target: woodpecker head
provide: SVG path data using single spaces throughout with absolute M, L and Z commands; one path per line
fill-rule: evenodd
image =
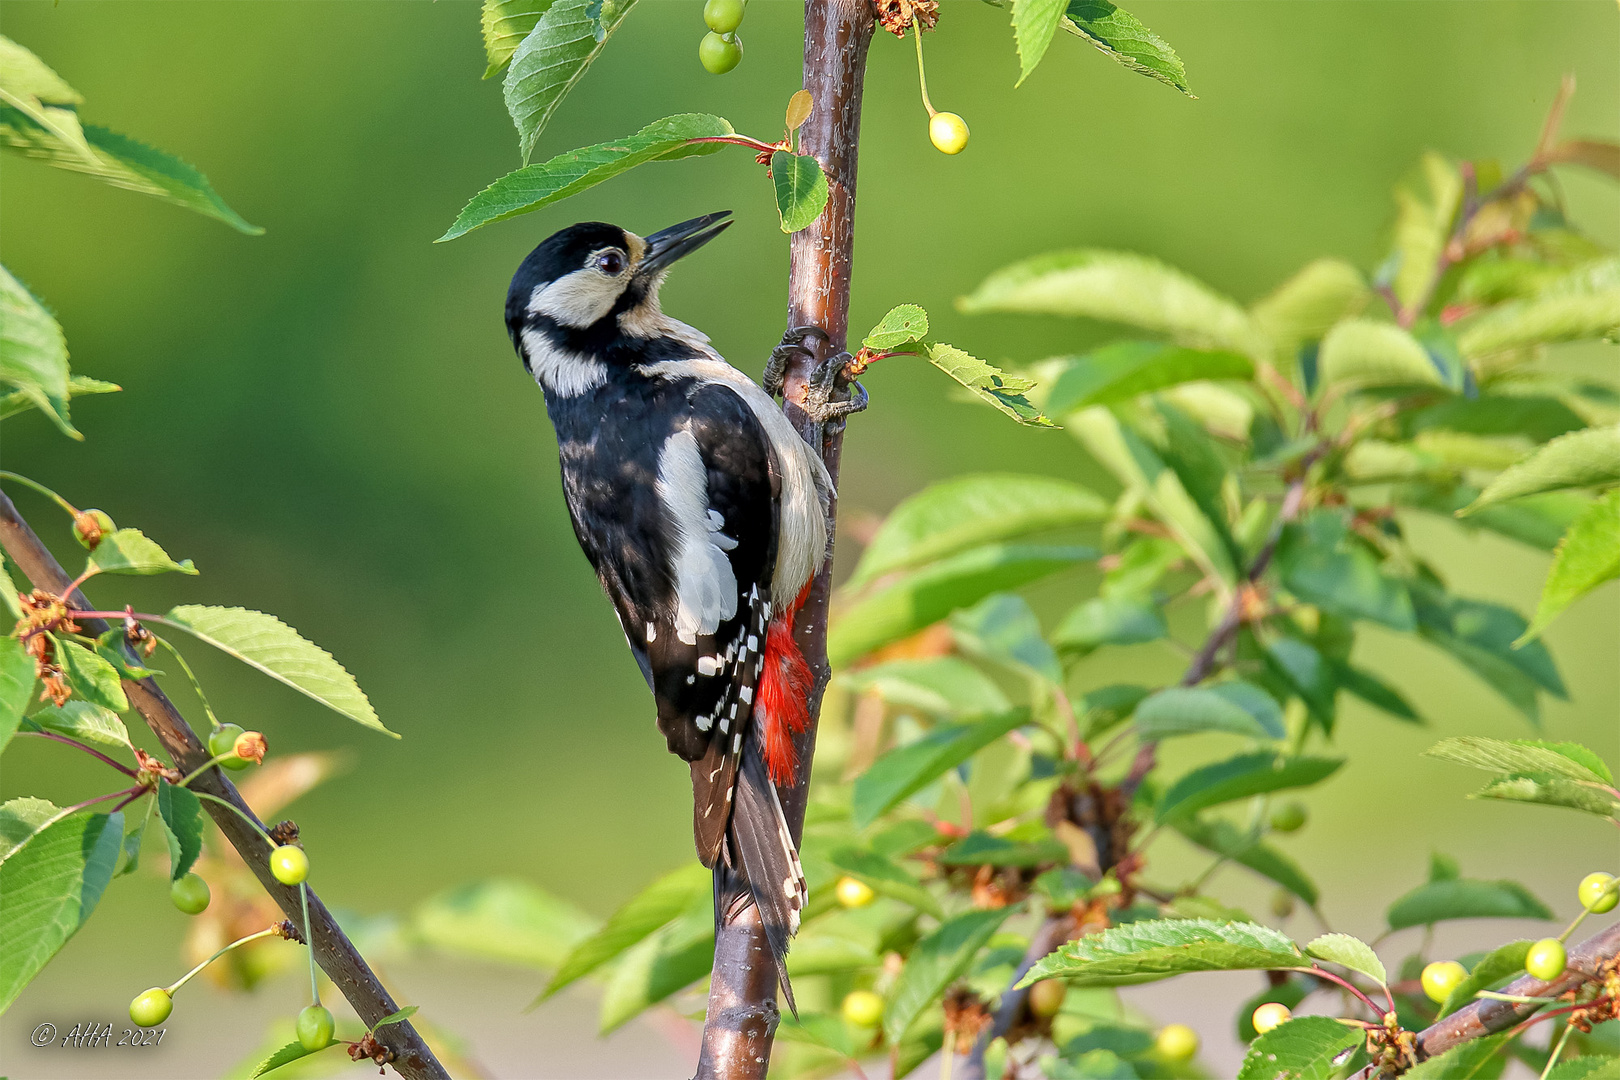
M 530 368 L 549 390 L 579 382 L 579 378 L 544 379 L 545 369 L 558 367 L 555 357 L 545 361 L 539 354 L 563 352 L 600 363 L 625 344 L 659 335 L 663 321 L 657 293 L 673 262 L 713 239 L 731 223 L 727 210 L 677 224 L 643 238 L 614 225 L 597 222 L 578 223 L 550 236 L 531 252 L 513 277 L 506 305 L 506 322 L 514 343 Z

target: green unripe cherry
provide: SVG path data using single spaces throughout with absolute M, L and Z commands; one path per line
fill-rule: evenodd
M 1578 898 L 1583 908 L 1594 914 L 1604 914 L 1614 909 L 1620 901 L 1620 891 L 1613 876 L 1602 872 L 1595 872 L 1584 877 L 1578 887 Z
M 73 533 L 79 544 L 88 550 L 94 550 L 105 537 L 116 531 L 116 527 L 109 515 L 98 509 L 90 509 L 78 512 L 74 516 Z
M 1159 1055 L 1172 1062 L 1187 1062 L 1197 1055 L 1199 1047 L 1199 1039 L 1197 1033 L 1184 1024 L 1170 1024 L 1159 1030 L 1155 1039 L 1155 1048 Z
M 1055 1016 L 1060 1010 L 1066 995 L 1067 985 L 1062 979 L 1044 979 L 1034 984 L 1030 989 L 1028 1003 L 1031 1013 L 1038 1017 L 1047 1018 Z
M 1275 807 L 1270 814 L 1270 826 L 1275 831 L 1286 833 L 1294 832 L 1304 826 L 1308 817 L 1306 809 L 1300 802 L 1289 802 Z
M 853 1026 L 861 1028 L 876 1028 L 880 1022 L 883 1012 L 884 1003 L 881 996 L 871 990 L 854 990 L 846 996 L 841 1007 L 841 1013 L 844 1019 Z
M 1567 965 L 1567 954 L 1564 946 L 1558 939 L 1548 938 L 1539 941 L 1532 945 L 1527 955 L 1525 967 L 1530 975 L 1544 982 L 1553 981 L 1565 972 Z
M 950 112 L 935 112 L 930 119 L 929 126 L 930 139 L 937 149 L 948 155 L 958 154 L 966 147 L 969 137 L 969 130 L 964 120 L 957 114 Z
M 210 905 L 211 893 L 207 882 L 195 873 L 188 873 L 171 883 L 171 900 L 177 909 L 189 915 L 201 914 Z
M 307 877 L 309 869 L 309 860 L 303 849 L 294 845 L 282 845 L 272 850 L 269 859 L 269 863 L 273 876 L 284 885 L 292 886 L 302 883 Z
M 298 1016 L 296 1024 L 297 1035 L 299 1042 L 306 1051 L 313 1052 L 323 1049 L 332 1044 L 334 1032 L 334 1019 L 332 1013 L 323 1006 L 312 1005 L 303 1009 Z
M 722 34 L 710 32 L 701 41 L 699 51 L 700 61 L 705 69 L 714 74 L 719 75 L 727 73 L 736 68 L 742 58 L 742 44 L 739 38 L 733 33 Z
M 171 995 L 163 988 L 154 987 L 143 992 L 132 1001 L 129 1010 L 130 1019 L 138 1027 L 153 1027 L 164 1022 L 172 1013 L 173 1003 Z
M 737 30 L 744 16 L 745 6 L 743 0 L 707 0 L 703 10 L 703 18 L 709 29 L 718 34 L 730 34 Z
M 1453 990 L 1467 978 L 1468 973 L 1461 964 L 1455 961 L 1443 961 L 1428 964 L 1421 972 L 1421 985 L 1426 995 L 1437 1004 L 1445 1002 Z
M 228 754 L 219 764 L 234 771 L 249 768 L 250 762 L 234 755 L 235 740 L 244 733 L 244 728 L 235 724 L 224 724 L 209 735 L 208 745 L 210 756 L 217 757 Z
M 1286 1006 L 1276 1002 L 1269 1002 L 1261 1005 L 1254 1010 L 1251 1019 L 1252 1025 L 1258 1034 L 1264 1034 L 1287 1022 L 1292 1018 L 1290 1009 Z

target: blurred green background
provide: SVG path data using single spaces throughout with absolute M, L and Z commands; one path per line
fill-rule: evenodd
M 0 159 L 0 258 L 58 312 L 78 371 L 123 384 L 124 394 L 75 402 L 84 444 L 70 443 L 36 416 L 5 423 L 3 463 L 146 532 L 203 569 L 200 579 L 129 579 L 90 590 L 98 602 L 243 604 L 279 614 L 350 667 L 402 742 L 375 736 L 198 647 L 193 661 L 224 718 L 266 731 L 274 751 L 348 747 L 353 769 L 295 806 L 327 902 L 360 912 L 398 911 L 451 884 L 491 873 L 527 877 L 599 914 L 691 853 L 686 772 L 665 754 L 644 688 L 566 521 L 543 399 L 514 358 L 500 317 L 509 275 L 535 242 L 575 220 L 607 219 L 642 233 L 709 210 L 734 208 L 739 224 L 674 275 L 665 309 L 708 332 L 724 355 L 754 374 L 783 326 L 786 250 L 766 181 L 743 150 L 636 171 L 558 206 L 434 246 L 466 198 L 520 162 L 497 81 L 484 82 L 476 3 L 3 2 L 0 31 L 32 49 L 87 97 L 83 116 L 185 157 L 265 236 L 250 239 L 183 210 L 14 157 Z M 926 305 L 939 335 L 992 360 L 1025 362 L 1104 339 L 1107 328 L 1055 319 L 963 318 L 950 303 L 1001 264 L 1057 246 L 1101 246 L 1155 254 L 1247 302 L 1318 254 L 1372 266 L 1383 256 L 1391 186 L 1426 148 L 1513 164 L 1526 157 L 1562 73 L 1579 76 L 1566 133 L 1620 136 L 1616 4 L 1593 2 L 1137 2 L 1129 7 L 1183 55 L 1197 101 L 1124 71 L 1076 40 L 1064 38 L 1021 90 L 1005 11 L 952 0 L 927 45 L 933 100 L 969 121 L 974 141 L 957 159 L 929 147 L 910 43 L 881 34 L 872 49 L 863 130 L 853 324 L 864 326 L 902 300 Z M 1475 777 L 1416 755 L 1443 734 L 1529 735 L 1522 719 L 1438 652 L 1367 630 L 1360 656 L 1410 694 L 1433 724 L 1414 730 L 1350 705 L 1339 737 L 1353 764 L 1311 797 L 1315 824 L 1287 843 L 1322 886 L 1338 929 L 1374 932 L 1388 901 L 1418 881 L 1431 847 L 1455 853 L 1470 876 L 1524 878 L 1563 915 L 1578 876 L 1619 850 L 1612 828 L 1541 809 L 1464 802 Z M 720 79 L 698 67 L 699 0 L 642 2 L 543 134 L 537 157 L 623 134 L 672 111 L 711 111 L 768 140 L 798 82 L 800 6 L 781 0 L 751 4 L 743 66 Z M 1064 434 L 1021 430 L 985 408 L 956 402 L 936 374 L 893 361 L 870 374 L 873 409 L 850 424 L 841 493 L 846 524 L 875 516 L 927 481 L 984 467 L 1078 476 L 1112 490 Z M 127 1075 L 129 1062 L 23 1053 L 20 1032 L 55 1009 L 117 1017 L 134 990 L 172 977 L 183 926 L 155 878 L 118 883 L 100 913 L 5 1019 L 0 1064 L 17 1075 Z M 461 1014 L 485 1063 L 510 1075 L 619 1075 L 668 1051 L 650 1034 L 645 1059 L 596 1047 L 589 1016 L 520 1015 L 539 979 L 463 971 L 454 977 L 419 971 L 405 995 Z M 1548 635 L 1574 699 L 1545 708 L 1549 735 L 1583 741 L 1620 765 L 1620 593 L 1611 585 L 1561 619 Z M 1424 521 L 1415 535 L 1460 591 L 1530 608 L 1547 565 L 1544 554 Z M 225 1008 L 242 1030 L 177 1036 L 167 1075 L 210 1075 L 260 1037 L 263 1016 L 297 1009 L 296 978 L 248 1003 L 188 1006 L 169 1025 Z M 28 744 L 8 753 L 0 791 L 76 802 L 103 780 L 57 747 Z M 1574 218 L 1606 243 L 1620 241 L 1617 189 L 1566 170 L 1561 178 Z M 1179 657 L 1147 647 L 1090 660 L 1081 678 L 1173 677 Z M 37 497 L 17 502 L 68 560 L 68 523 Z M 529 1072 L 535 1031 L 572 1048 L 564 1073 Z M 1162 1019 L 1200 1008 L 1184 982 L 1155 991 Z M 1614 371 L 1613 352 L 1556 352 L 1553 362 Z M 1167 846 L 1158 874 L 1171 880 L 1185 869 Z M 1264 897 L 1232 875 L 1232 900 Z

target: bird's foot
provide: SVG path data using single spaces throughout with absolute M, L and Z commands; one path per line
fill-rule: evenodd
M 808 336 L 817 335 L 828 341 L 828 335 L 821 328 L 811 325 L 789 328 L 782 336 L 780 344 L 773 349 L 765 367 L 762 379 L 762 386 L 769 395 L 778 396 L 782 394 L 788 367 L 794 358 L 801 355 L 813 359 L 814 353 L 804 342 Z
M 868 393 L 859 382 L 849 377 L 848 368 L 854 359 L 848 352 L 842 352 L 821 363 L 813 372 L 807 385 L 800 405 L 813 422 L 822 427 L 824 437 L 843 431 L 848 416 L 865 410 L 869 402 Z M 849 396 L 845 399 L 833 399 L 841 377 L 847 381 Z

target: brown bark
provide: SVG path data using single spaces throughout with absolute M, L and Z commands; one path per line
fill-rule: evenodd
M 368 1026 L 400 1009 L 313 890 L 309 889 L 309 933 L 317 962 Z M 210 755 L 162 689 L 151 679 L 122 682 L 129 701 L 146 721 L 177 769 L 188 774 L 209 760 Z M 35 587 L 58 595 L 73 581 L 4 494 L 0 494 L 0 545 Z M 297 927 L 304 927 L 304 918 L 299 889 L 280 884 L 269 872 L 269 843 L 235 813 L 205 799 L 203 804 L 225 837 L 259 879 L 263 888 Z M 393 1067 L 408 1080 L 448 1080 L 449 1075 L 408 1020 L 387 1025 L 375 1038 L 393 1054 Z M 188 786 L 228 801 L 256 822 L 257 817 L 217 766 L 196 777 Z M 87 634 L 98 635 L 108 629 L 100 619 L 78 619 Z M 84 610 L 94 610 L 81 592 L 75 591 L 68 602 Z
M 813 97 L 813 109 L 800 134 L 801 152 L 816 156 L 828 179 L 830 200 L 817 222 L 791 237 L 788 326 L 818 326 L 829 339 L 808 338 L 817 362 L 846 348 L 853 248 L 857 157 L 863 79 L 875 18 L 869 0 L 805 0 L 803 84 Z M 754 1080 L 766 1076 L 777 1019 L 775 970 L 756 914 L 751 907 L 743 917 L 721 929 L 717 936 L 708 1010 L 697 1080 Z M 797 784 L 779 792 L 795 843 L 801 839 L 821 701 L 830 673 L 825 650 L 831 567 L 830 549 L 828 561 L 815 581 L 795 627 L 798 641 L 815 675 L 808 732 L 796 739 L 800 767 Z M 784 391 L 785 411 L 805 439 L 818 447 L 836 485 L 843 441 L 840 430 L 825 437 L 797 406 L 815 362 L 801 360 L 788 369 Z M 836 499 L 830 518 L 836 523 Z

